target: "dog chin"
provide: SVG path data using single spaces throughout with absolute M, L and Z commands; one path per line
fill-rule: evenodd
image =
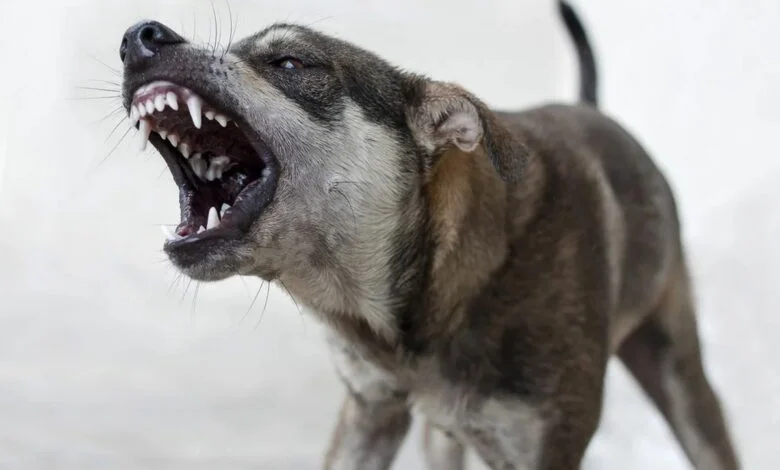
M 209 282 L 221 281 L 230 277 L 248 272 L 252 265 L 250 257 L 242 254 L 242 250 L 227 250 L 223 249 L 215 252 L 208 252 L 210 250 L 186 252 L 179 247 L 173 250 L 166 246 L 165 250 L 173 265 L 183 274 L 196 281 Z

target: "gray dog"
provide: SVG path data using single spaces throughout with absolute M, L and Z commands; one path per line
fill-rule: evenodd
M 463 469 L 464 447 L 471 446 L 492 469 L 576 470 L 599 422 L 606 365 L 613 353 L 624 362 L 666 419 L 698 470 L 733 470 L 739 468 L 721 409 L 702 367 L 692 291 L 674 199 L 667 182 L 638 142 L 596 108 L 596 76 L 591 50 L 578 18 L 567 4 L 560 4 L 561 14 L 577 46 L 582 76 L 582 105 L 551 105 L 520 112 L 495 112 L 463 88 L 399 70 L 368 51 L 301 26 L 278 23 L 219 52 L 195 45 L 160 23 L 146 20 L 127 29 L 121 44 L 124 104 L 145 145 L 150 141 L 165 160 L 179 188 L 181 224 L 168 234 L 164 250 L 180 271 L 199 281 L 216 281 L 235 275 L 254 275 L 283 285 L 299 303 L 327 325 L 336 368 L 348 391 L 324 464 L 326 469 L 388 469 L 410 425 L 412 407 L 426 420 L 425 453 L 430 469 Z

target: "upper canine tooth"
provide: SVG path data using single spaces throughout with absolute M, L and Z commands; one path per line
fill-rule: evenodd
M 152 114 L 155 108 L 154 109 L 154 104 L 151 98 L 148 100 L 147 101 L 145 106 L 146 108 L 147 114 Z
M 180 140 L 178 136 L 174 133 L 173 133 L 168 136 L 168 139 L 174 147 L 177 147 Z
M 166 94 L 166 96 L 168 104 L 173 110 L 177 110 L 179 109 L 177 96 L 174 92 L 170 91 Z
M 131 124 L 134 126 L 139 121 L 140 117 L 140 115 L 136 107 L 131 105 L 130 110 L 129 119 L 131 120 Z
M 213 120 L 215 116 L 216 113 L 212 110 L 209 110 L 204 112 L 205 117 L 209 120 Z
M 215 117 L 215 120 L 220 123 L 220 124 L 222 127 L 226 127 L 228 122 L 228 118 L 226 116 L 219 114 L 218 113 Z
M 198 96 L 192 94 L 187 100 L 187 105 L 189 109 L 190 115 L 193 123 L 196 128 L 200 129 L 202 124 L 202 114 L 201 114 L 203 102 Z
M 211 207 L 208 212 L 207 225 L 207 229 L 211 229 L 216 227 L 220 225 L 220 220 L 217 211 L 215 207 Z
M 155 97 L 154 102 L 155 109 L 158 111 L 162 111 L 165 109 L 166 103 L 166 98 L 162 95 L 160 94 Z
M 151 123 L 146 119 L 141 119 L 139 126 L 139 150 L 141 151 L 145 150 L 151 130 Z

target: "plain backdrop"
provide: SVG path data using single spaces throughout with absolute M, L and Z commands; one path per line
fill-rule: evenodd
M 342 393 L 324 349 L 319 326 L 281 291 L 249 278 L 197 285 L 178 277 L 163 256 L 159 223 L 178 223 L 177 192 L 161 159 L 151 150 L 139 154 L 118 106 L 118 48 L 124 29 L 141 18 L 154 18 L 203 43 L 216 36 L 212 4 L 225 42 L 229 23 L 228 5 L 224 0 L 110 1 L 0 0 L 0 447 L 0 469 L 317 469 Z M 777 141 L 780 125 L 780 3 L 776 0 L 580 0 L 575 3 L 590 32 L 600 66 L 603 109 L 638 135 L 665 171 L 678 195 L 696 278 L 707 370 L 722 396 L 746 469 L 775 469 L 780 415 L 779 339 L 780 289 L 780 156 Z M 552 100 L 574 100 L 577 86 L 573 51 L 551 0 L 412 1 L 346 0 L 229 0 L 239 37 L 279 20 L 305 23 L 357 43 L 406 68 L 463 84 L 494 107 L 517 108 Z M 610 366 L 603 424 L 587 455 L 586 469 L 688 469 L 671 435 L 619 364 Z M 395 469 L 421 469 L 417 428 L 405 444 Z

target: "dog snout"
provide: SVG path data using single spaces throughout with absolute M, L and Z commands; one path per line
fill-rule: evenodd
M 156 21 L 142 21 L 130 27 L 125 33 L 120 46 L 120 58 L 125 65 L 132 65 L 140 63 L 153 57 L 159 53 L 161 49 L 167 46 L 178 44 L 185 42 L 184 38 L 166 26 Z

